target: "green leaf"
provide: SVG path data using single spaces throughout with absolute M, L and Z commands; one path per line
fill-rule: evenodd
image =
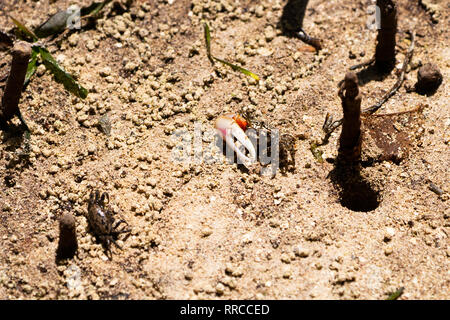
M 93 16 L 97 14 L 103 9 L 103 7 L 110 3 L 113 0 L 106 0 L 102 2 L 95 2 L 90 5 L 91 6 L 81 8 L 81 16 L 89 16 L 87 15 Z
M 15 25 L 17 26 L 17 28 L 25 34 L 32 39 L 33 43 L 34 42 L 38 40 L 37 36 L 24 25 L 20 22 L 14 18 L 10 16 L 10 17 Z
M 322 163 L 323 161 L 322 154 L 323 156 L 323 151 L 320 150 L 318 145 L 315 143 L 311 143 L 310 147 L 310 151 L 311 151 L 313 155 L 319 163 Z
M 240 72 L 255 79 L 257 81 L 259 81 L 259 76 L 258 76 L 250 71 L 241 67 L 228 62 L 215 57 L 212 57 L 216 60 L 226 65 L 231 67 L 232 69 Z
M 211 53 L 210 40 L 211 42 L 210 30 L 208 25 L 205 21 L 204 26 L 204 30 L 206 46 L 208 59 L 212 62 L 213 62 L 212 55 L 211 57 Z
M 24 143 L 23 148 L 23 155 L 27 157 L 28 157 L 30 150 L 30 143 L 29 145 L 30 139 L 30 130 L 20 110 L 21 109 L 17 109 L 17 115 L 20 121 L 25 129 L 25 135 L 23 143 Z
M 389 295 L 389 297 L 385 300 L 395 300 L 399 298 L 403 293 L 404 291 L 404 287 L 400 287 L 399 289 Z
M 66 28 L 67 24 L 67 19 L 73 15 L 66 10 L 61 10 L 52 16 L 45 22 L 40 26 L 34 30 L 37 37 L 43 38 L 62 32 Z
M 205 40 L 208 58 L 212 63 L 214 59 L 215 60 L 216 60 L 227 66 L 231 67 L 233 70 L 238 71 L 244 74 L 253 78 L 257 81 L 259 81 L 259 76 L 258 76 L 252 72 L 246 69 L 226 61 L 216 57 L 212 56 L 211 51 L 210 43 L 211 41 L 210 30 L 208 25 L 205 21 L 204 26 L 204 30 Z
M 78 97 L 83 99 L 87 97 L 88 91 L 83 87 L 78 84 L 73 77 L 61 68 L 57 62 L 51 55 L 48 50 L 42 47 L 37 47 L 39 48 L 39 52 L 42 58 L 44 64 L 47 69 L 52 72 L 54 76 L 56 81 L 61 83 L 64 85 L 65 89 L 69 91 Z
M 33 76 L 37 69 L 37 67 L 36 65 L 39 52 L 39 50 L 35 47 L 33 47 L 32 50 L 32 54 L 30 60 L 30 61 L 28 64 L 27 70 L 24 83 L 24 87 L 27 85 L 31 77 Z

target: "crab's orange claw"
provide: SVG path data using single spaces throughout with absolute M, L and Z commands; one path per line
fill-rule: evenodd
M 238 159 L 246 166 L 256 161 L 256 152 L 254 147 L 250 140 L 244 131 L 246 129 L 247 123 L 242 117 L 231 114 L 226 114 L 221 116 L 216 120 L 215 127 L 221 136 L 222 138 L 233 151 L 236 152 Z M 234 141 L 235 138 L 241 145 L 243 145 L 248 152 L 249 156 L 246 156 L 239 148 Z M 241 127 L 245 125 L 245 129 Z

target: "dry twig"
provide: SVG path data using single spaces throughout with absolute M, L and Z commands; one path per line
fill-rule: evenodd
M 403 83 L 405 76 L 407 68 L 410 62 L 413 55 L 414 48 L 415 42 L 415 32 L 411 32 L 411 44 L 405 56 L 402 67 L 400 73 L 396 82 L 389 92 L 383 96 L 383 97 L 379 102 L 374 105 L 363 110 L 362 112 L 372 114 L 378 110 L 386 101 L 396 93 Z
M 384 103 L 396 93 L 403 83 L 405 76 L 406 71 L 409 64 L 413 55 L 414 48 L 415 44 L 415 32 L 410 32 L 411 36 L 411 43 L 405 56 L 405 58 L 397 80 L 393 87 L 389 91 L 379 102 L 372 106 L 362 110 L 361 113 L 371 115 L 381 108 Z M 325 133 L 325 137 L 322 144 L 327 144 L 328 140 L 331 135 L 342 123 L 344 119 L 333 121 L 333 117 L 327 114 L 324 124 L 322 128 Z M 417 108 L 415 109 L 403 112 L 404 113 L 415 112 Z M 384 116 L 383 114 L 378 116 Z M 387 115 L 392 115 L 390 114 L 384 114 Z

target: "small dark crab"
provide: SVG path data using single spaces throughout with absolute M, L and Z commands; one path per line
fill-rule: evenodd
M 122 233 L 127 233 L 131 231 L 131 229 L 124 229 L 118 230 L 119 225 L 124 224 L 129 225 L 125 220 L 115 220 L 113 216 L 113 212 L 109 206 L 109 195 L 105 192 L 100 197 L 100 192 L 98 190 L 91 193 L 88 205 L 88 213 L 87 217 L 89 226 L 93 233 L 102 244 L 111 258 L 111 251 L 110 247 L 111 243 L 115 244 L 120 250 L 121 248 L 116 242 L 118 236 Z

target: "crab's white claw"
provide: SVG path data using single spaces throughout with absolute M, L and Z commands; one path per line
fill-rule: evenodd
M 246 166 L 256 161 L 256 152 L 254 147 L 249 138 L 233 118 L 229 115 L 225 115 L 219 117 L 216 121 L 215 127 L 227 144 L 227 145 L 231 147 L 234 152 L 236 152 L 237 156 L 242 163 Z M 234 141 L 234 138 L 241 143 L 249 153 L 249 156 L 246 156 L 239 148 Z

